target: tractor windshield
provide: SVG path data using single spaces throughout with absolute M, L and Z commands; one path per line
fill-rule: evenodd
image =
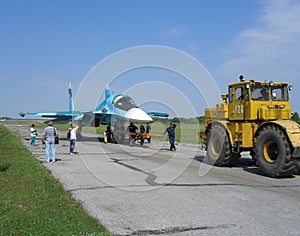
M 270 98 L 269 93 L 268 86 L 264 85 L 253 85 L 255 86 L 251 86 L 251 96 L 252 100 L 265 101 L 269 100 Z
M 288 87 L 286 86 L 272 86 L 271 88 L 270 86 L 271 92 L 271 97 L 273 101 L 287 101 L 289 100 L 288 91 Z

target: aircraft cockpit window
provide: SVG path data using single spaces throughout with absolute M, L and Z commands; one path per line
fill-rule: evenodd
M 135 108 L 137 107 L 134 102 L 132 98 L 127 96 L 119 96 L 117 97 L 113 100 L 114 107 L 115 106 L 117 108 L 127 111 L 131 109 L 131 108 Z

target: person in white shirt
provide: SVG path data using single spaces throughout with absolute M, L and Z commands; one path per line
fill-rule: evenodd
M 35 125 L 36 124 L 32 124 L 31 129 L 30 127 L 31 137 L 31 145 L 34 146 L 36 145 L 36 136 L 38 135 L 37 132 Z
M 76 126 L 73 124 L 71 124 L 71 128 L 69 129 L 70 135 L 70 154 L 73 155 L 74 153 L 75 144 L 76 140 L 76 133 L 78 129 L 78 126 Z

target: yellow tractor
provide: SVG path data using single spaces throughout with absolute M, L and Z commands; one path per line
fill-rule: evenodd
M 238 162 L 242 152 L 248 151 L 257 164 L 260 170 L 264 175 L 272 177 L 287 177 L 299 171 L 300 161 L 300 125 L 291 120 L 291 113 L 289 97 L 289 91 L 293 88 L 286 83 L 268 81 L 260 82 L 252 80 L 245 81 L 240 75 L 240 81 L 229 85 L 228 88 L 228 94 L 222 94 L 222 104 L 217 104 L 215 108 L 207 108 L 205 111 L 205 131 L 199 133 L 200 137 L 204 139 L 204 143 L 208 159 L 211 164 L 219 166 L 234 166 Z

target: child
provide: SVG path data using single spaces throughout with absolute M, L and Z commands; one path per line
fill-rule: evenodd
M 38 134 L 36 129 L 35 124 L 32 124 L 31 129 L 30 127 L 31 137 L 31 145 L 34 146 L 36 145 L 36 137 Z

